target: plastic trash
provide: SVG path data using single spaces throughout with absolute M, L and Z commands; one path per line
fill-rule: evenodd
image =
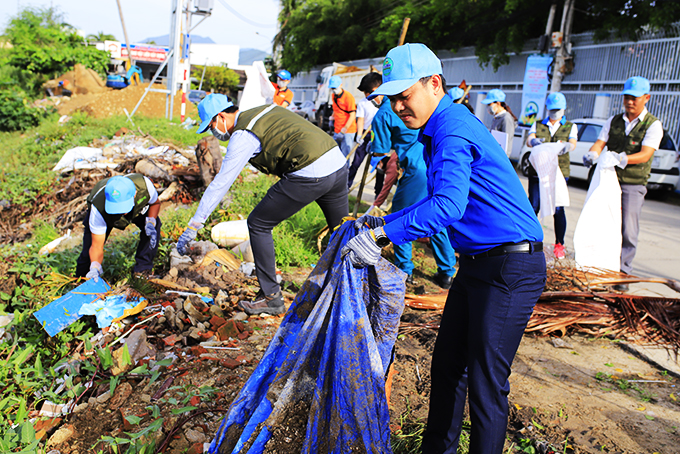
M 110 286 L 101 278 L 96 282 L 92 279 L 86 281 L 71 291 L 54 301 L 34 313 L 34 315 L 49 335 L 53 336 L 69 326 L 81 317 L 79 311 L 84 304 L 97 300 L 111 290 Z
M 400 319 L 404 306 L 405 274 L 383 258 L 375 267 L 356 269 L 340 256 L 340 250 L 356 233 L 353 221 L 344 223 L 331 239 L 326 251 L 302 287 L 258 365 L 231 406 L 210 447 L 209 452 L 260 454 L 266 447 L 269 452 L 333 453 L 338 454 L 352 452 L 390 453 L 389 411 L 385 393 L 385 381 L 391 361 Z M 288 439 L 290 433 L 306 434 L 298 439 Z
M 566 181 L 559 167 L 558 154 L 564 147 L 564 143 L 547 143 L 533 147 L 530 154 L 529 160 L 536 171 L 539 179 L 540 204 L 539 219 L 542 220 L 546 217 L 554 215 L 556 207 L 564 207 L 569 206 L 570 202 L 568 189 Z
M 231 253 L 237 257 L 241 257 L 245 262 L 254 262 L 254 257 L 251 245 L 249 240 L 246 240 L 231 249 Z
M 126 295 L 113 295 L 82 305 L 78 312 L 79 316 L 88 315 L 95 315 L 98 327 L 103 328 L 110 326 L 112 323 L 121 319 L 139 312 L 147 305 L 147 301 L 141 298 L 137 298 L 130 301 L 126 301 Z
M 213 241 L 220 246 L 231 248 L 240 244 L 249 239 L 247 220 L 228 221 L 220 223 L 214 226 L 211 231 L 211 237 Z
M 71 231 L 69 228 L 66 234 L 50 242 L 44 246 L 39 250 L 39 255 L 46 255 L 52 253 L 57 247 L 61 242 L 71 237 Z

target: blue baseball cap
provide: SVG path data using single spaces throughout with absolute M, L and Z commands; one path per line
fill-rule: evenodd
M 548 95 L 546 101 L 546 107 L 548 110 L 565 109 L 567 104 L 565 96 L 561 93 L 557 92 L 553 92 Z
M 130 179 L 123 176 L 113 176 L 107 182 L 105 188 L 105 211 L 109 214 L 122 214 L 130 212 L 134 206 L 134 200 L 136 192 L 136 188 L 134 182 Z
M 448 93 L 449 95 L 454 101 L 460 99 L 464 94 L 464 90 L 459 87 L 454 87 L 450 89 Z
M 233 106 L 233 104 L 226 95 L 220 94 L 209 94 L 199 103 L 197 107 L 201 121 L 201 123 L 198 128 L 197 134 L 203 133 L 208 129 L 213 118 L 218 114 L 228 108 Z
M 506 98 L 506 95 L 502 90 L 498 89 L 493 89 L 488 92 L 486 98 L 481 102 L 484 104 L 490 104 L 494 102 L 504 102 Z
M 334 89 L 340 87 L 340 86 L 342 83 L 342 79 L 338 76 L 332 76 L 330 79 L 329 84 L 329 88 Z
M 441 61 L 428 47 L 420 43 L 411 43 L 393 48 L 388 52 L 384 61 L 382 74 L 383 78 L 383 84 L 378 87 L 368 98 L 369 100 L 381 95 L 390 96 L 398 94 L 408 89 L 421 79 L 421 78 L 443 73 Z
M 625 81 L 623 95 L 630 95 L 636 97 L 640 97 L 650 93 L 650 84 L 649 80 L 643 77 L 638 76 L 634 76 Z
M 284 69 L 285 70 L 281 70 L 277 73 L 277 77 L 282 80 L 291 80 L 291 73 L 288 71 Z

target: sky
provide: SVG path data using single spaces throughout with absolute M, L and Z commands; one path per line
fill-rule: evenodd
M 271 41 L 276 33 L 277 16 L 280 4 L 278 0 L 214 0 L 213 14 L 195 28 L 193 34 L 209 37 L 218 44 L 236 44 L 242 48 L 254 48 L 271 52 Z M 3 30 L 20 9 L 27 7 L 56 7 L 65 15 L 65 21 L 86 34 L 94 34 L 101 31 L 115 36 L 118 41 L 125 41 L 117 6 L 116 0 L 0 0 L 0 26 Z M 170 34 L 170 20 L 171 0 L 120 0 L 129 39 L 133 42 L 140 42 L 147 38 Z M 240 18 L 222 4 L 225 3 L 244 18 Z M 196 24 L 200 20 L 200 16 L 194 16 L 192 24 Z

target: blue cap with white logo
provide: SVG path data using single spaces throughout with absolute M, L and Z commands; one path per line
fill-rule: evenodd
M 209 94 L 199 103 L 197 107 L 201 121 L 202 121 L 197 131 L 197 135 L 204 132 L 208 129 L 213 118 L 218 114 L 228 108 L 233 106 L 233 104 L 226 95 L 220 94 Z
M 634 76 L 625 81 L 623 95 L 630 95 L 636 97 L 640 97 L 650 93 L 650 84 L 649 80 L 643 77 L 638 76 Z
M 502 90 L 498 89 L 493 89 L 488 92 L 486 98 L 481 102 L 484 104 L 490 104 L 494 102 L 504 102 L 506 98 L 506 95 Z
M 282 80 L 291 80 L 291 73 L 288 71 L 284 69 L 282 70 L 281 70 L 277 73 L 277 77 Z
M 109 214 L 122 214 L 130 212 L 134 206 L 134 200 L 136 192 L 136 188 L 134 182 L 130 179 L 123 176 L 113 176 L 107 182 L 105 188 L 105 211 Z
M 378 96 L 383 95 L 390 96 L 398 94 L 408 89 L 421 79 L 421 78 L 443 73 L 441 61 L 428 47 L 423 44 L 417 43 L 412 43 L 399 46 L 394 48 L 389 51 L 383 63 L 383 84 L 376 89 L 367 99 L 372 99 Z
M 340 87 L 340 86 L 342 83 L 342 79 L 338 76 L 332 76 L 330 79 L 329 84 L 329 88 L 334 89 Z
M 464 94 L 464 90 L 459 87 L 454 87 L 450 89 L 448 93 L 449 95 L 454 101 L 460 99 Z
M 566 100 L 565 96 L 561 93 L 557 92 L 553 92 L 548 95 L 546 101 L 546 108 L 549 110 L 566 109 Z

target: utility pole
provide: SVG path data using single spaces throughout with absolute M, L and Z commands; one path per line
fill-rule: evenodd
M 571 33 L 575 0 L 565 0 L 563 10 L 561 26 L 562 40 L 561 46 L 557 50 L 555 57 L 552 81 L 550 89 L 551 92 L 559 92 L 561 89 L 561 83 L 566 72 L 567 74 L 566 62 L 570 57 L 571 48 L 570 37 Z
M 134 65 L 134 62 L 131 57 L 132 53 L 125 24 L 121 5 L 120 0 L 116 0 L 117 2 L 118 9 L 122 27 L 123 28 L 124 36 L 126 42 L 126 46 L 128 54 L 128 61 L 130 65 L 130 66 Z

